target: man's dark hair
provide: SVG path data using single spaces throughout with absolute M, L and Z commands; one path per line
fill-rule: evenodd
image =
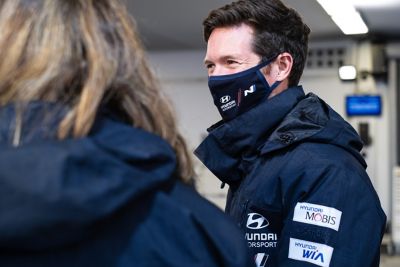
M 203 23 L 204 29 L 204 38 L 207 43 L 212 31 L 216 28 L 223 27 L 238 26 L 243 23 L 251 26 L 254 30 L 253 51 L 263 58 L 270 58 L 284 52 L 289 52 L 292 56 L 294 61 L 291 73 L 289 77 L 289 86 L 294 86 L 298 84 L 303 71 L 308 51 L 308 37 L 310 30 L 308 26 L 303 22 L 299 14 L 293 9 L 286 6 L 279 0 L 240 0 L 211 11 Z

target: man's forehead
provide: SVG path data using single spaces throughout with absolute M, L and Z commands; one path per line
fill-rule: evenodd
M 222 59 L 227 57 L 240 58 L 247 57 L 245 56 L 252 52 L 252 43 L 253 39 L 252 30 L 249 26 L 242 24 L 244 25 L 239 26 L 218 28 L 214 29 L 208 41 L 207 46 L 207 51 L 206 60 L 211 60 Z

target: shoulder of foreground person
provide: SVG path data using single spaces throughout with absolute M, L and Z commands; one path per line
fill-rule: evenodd
M 207 200 L 202 197 L 191 187 L 178 182 L 174 185 L 172 189 L 166 197 L 161 194 L 155 200 L 158 204 L 158 209 L 168 217 L 174 220 L 180 235 L 173 242 L 183 242 L 180 245 L 190 250 L 189 254 L 193 254 L 190 266 L 227 266 L 231 267 L 248 266 L 254 266 L 254 261 L 252 261 L 247 247 L 243 232 L 237 226 L 228 215 Z M 185 236 L 189 239 L 181 239 Z
M 244 267 L 255 266 L 248 251 L 244 235 L 228 216 L 215 206 L 203 198 L 192 188 L 179 182 L 175 182 L 155 192 L 151 196 L 147 195 L 136 202 L 136 212 L 127 215 L 124 225 L 132 225 L 129 221 L 134 222 L 135 226 L 128 226 L 128 232 L 121 228 L 121 232 L 129 241 L 122 246 L 126 247 L 118 257 L 117 264 L 112 266 L 124 267 L 128 266 L 151 267 L 155 266 L 172 267 L 184 267 L 188 266 L 197 267 Z
M 120 266 L 129 266 L 132 262 L 135 266 L 146 267 L 156 266 L 175 267 L 193 266 L 198 267 L 212 267 L 216 266 L 243 267 L 254 266 L 247 248 L 244 235 L 228 216 L 211 203 L 204 199 L 190 187 L 177 182 L 167 190 L 162 190 L 155 194 L 148 207 L 143 207 L 146 211 L 140 223 L 135 228 L 131 242 L 120 261 Z

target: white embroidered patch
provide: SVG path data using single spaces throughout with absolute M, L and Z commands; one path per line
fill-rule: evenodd
M 265 253 L 257 253 L 254 258 L 255 260 L 256 266 L 259 267 L 265 267 L 269 257 L 269 255 Z
M 321 226 L 322 227 L 326 227 L 338 231 L 340 223 L 342 212 L 334 208 L 325 206 L 308 203 L 303 202 L 299 202 L 296 206 L 294 211 L 293 220 L 294 221 Z
M 327 245 L 297 239 L 291 238 L 290 239 L 289 252 L 288 256 L 290 259 L 307 262 L 320 266 L 325 267 L 329 267 L 333 252 L 333 248 Z

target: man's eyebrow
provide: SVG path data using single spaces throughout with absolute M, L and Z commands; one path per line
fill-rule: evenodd
M 213 62 L 211 60 L 205 59 L 204 61 L 204 65 L 212 64 Z
M 228 59 L 236 59 L 240 60 L 241 59 L 240 55 L 236 54 L 228 54 L 230 55 L 226 55 L 218 57 L 217 61 L 226 61 Z M 206 58 L 204 61 L 204 64 L 208 64 L 213 63 L 215 62 Z

